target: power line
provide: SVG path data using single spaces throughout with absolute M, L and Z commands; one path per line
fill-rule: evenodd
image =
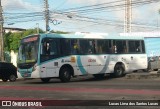
M 11 21 L 18 22 L 36 21 L 41 20 L 48 19 L 48 27 L 49 25 L 49 19 L 56 18 L 55 16 L 53 17 L 52 18 L 51 14 L 58 14 L 66 17 L 61 18 L 63 19 L 67 19 L 72 22 L 74 21 L 81 22 L 93 23 L 94 26 L 94 23 L 98 25 L 112 25 L 114 26 L 119 25 L 123 25 L 123 21 L 117 20 L 113 20 L 113 17 L 112 20 L 107 19 L 103 19 L 101 18 L 106 16 L 99 17 L 95 16 L 92 15 L 93 14 L 97 14 L 105 12 L 110 12 L 120 10 L 124 10 L 125 2 L 121 0 L 116 0 L 118 1 L 108 2 L 107 2 L 99 4 L 85 6 L 73 8 L 69 8 L 64 10 L 59 10 L 52 12 L 54 11 L 49 11 L 49 7 L 47 10 L 46 8 L 44 12 L 43 12 L 19 13 L 12 13 L 8 12 L 4 13 L 5 18 L 6 16 L 5 22 L 13 22 Z M 159 2 L 159 0 L 142 0 L 140 1 L 134 1 L 132 5 L 133 5 L 133 7 L 141 6 L 147 4 L 156 3 L 154 2 Z M 146 24 L 137 22 L 133 22 L 133 24 L 141 25 L 148 25 Z M 65 16 L 70 15 L 74 18 L 70 19 Z M 63 6 L 63 4 L 68 1 L 66 0 L 62 3 Z M 72 16 L 72 13 L 74 13 L 76 14 Z M 92 17 L 88 17 L 91 15 L 93 16 Z M 45 17 L 44 15 L 45 13 Z M 47 25 L 47 23 L 45 24 Z M 149 25 L 151 25 L 150 23 Z M 47 28 L 47 26 L 45 27 Z
M 64 5 L 68 0 L 63 1 L 60 5 L 59 5 L 55 8 L 53 9 L 56 10 L 60 7 Z
M 67 10 L 69 11 L 65 10 L 66 11 L 61 10 L 64 12 L 71 13 L 76 13 L 80 14 L 83 13 L 87 13 L 92 12 L 90 13 L 94 12 L 98 12 L 101 11 L 105 9 L 110 10 L 117 8 L 124 8 L 125 4 L 126 6 L 125 2 L 120 1 L 122 2 L 118 1 L 119 2 L 121 3 L 119 4 L 114 4 L 117 2 L 113 2 L 115 3 L 111 5 L 106 5 L 104 4 L 105 5 L 100 4 L 103 6 L 91 8 L 88 7 L 86 10 L 86 8 L 82 9 L 84 8 L 80 9 L 82 8 L 78 9 L 78 8 L 74 10 Z M 140 6 L 146 4 L 155 3 L 156 2 L 160 2 L 159 0 L 151 0 L 153 1 L 149 0 L 145 0 L 147 1 L 134 1 L 130 4 L 133 6 Z M 110 4 L 110 2 L 108 3 Z
M 103 6 L 103 5 L 115 3 L 122 2 L 122 0 L 118 0 L 116 1 L 110 2 L 106 2 L 94 5 L 90 5 L 78 7 L 66 9 L 60 10 L 63 11 L 72 11 L 73 10 L 74 11 L 79 9 L 83 9 L 87 8 L 85 9 L 90 8 L 99 6 Z
M 65 11 L 62 11 L 61 14 L 66 15 L 70 14 L 72 12 L 76 12 L 76 10 L 78 14 L 81 13 L 85 12 L 83 13 L 85 13 L 89 12 L 86 10 L 88 10 L 93 13 L 95 13 L 97 11 L 101 11 L 101 9 L 103 9 L 107 8 L 108 10 L 108 7 L 103 7 L 105 6 L 101 7 L 96 7 L 95 9 L 95 7 L 92 9 L 75 10 L 72 9 L 76 9 L 74 8 L 71 9 L 74 11 L 69 12 Z M 78 17 L 82 19 L 75 19 L 77 20 L 89 22 L 91 22 L 96 23 L 94 22 L 97 20 L 103 20 L 101 19 L 91 18 L 84 16 L 80 16 L 74 15 L 74 17 Z M 139 6 L 152 3 L 156 2 L 160 2 L 156 0 L 152 1 L 147 0 L 149 1 L 144 1 L 136 2 L 132 3 L 132 5 L 137 6 Z M 121 7 L 124 9 L 124 7 L 121 6 L 126 6 L 125 5 L 125 2 L 123 5 L 121 4 L 122 5 L 119 4 L 111 6 L 109 7 L 113 7 L 109 9 L 115 8 L 115 6 L 119 6 L 120 9 Z M 86 8 L 87 7 L 88 9 L 88 6 L 84 6 L 86 7 L 79 7 L 82 8 Z M 85 18 L 90 19 L 90 21 L 86 20 L 82 20 L 85 19 L 87 19 Z M 101 5 L 105 5 L 103 4 L 98 4 Z M 93 6 L 98 6 L 99 5 L 95 5 Z M 95 21 L 93 21 L 91 20 L 95 20 Z M 92 7 L 93 5 L 90 6 Z M 79 12 L 80 11 L 81 11 L 83 12 Z M 120 2 L 119 0 L 118 2 Z M 113 3 L 112 1 L 111 3 Z M 69 10 L 71 10 L 70 8 Z M 105 18 L 104 20 L 106 20 Z
M 122 25 L 123 27 L 124 23 L 123 25 L 123 21 L 117 20 L 111 20 L 105 19 L 95 18 L 83 16 L 79 16 L 77 15 L 73 17 L 76 18 L 71 20 L 74 21 L 72 20 L 80 21 L 84 21 L 90 23 L 96 23 L 100 25 L 100 24 L 103 25 L 101 24 L 112 25 Z M 139 25 L 145 25 L 143 26 L 147 25 L 145 26 L 150 26 L 150 24 L 143 23 L 133 22 L 132 23 L 132 24 Z M 67 15 L 68 14 L 60 13 L 59 14 Z
M 121 11 L 125 9 L 125 5 L 122 7 L 116 7 L 118 8 L 115 7 L 105 10 L 105 8 L 99 9 L 100 10 L 95 10 L 87 12 L 88 11 L 84 12 L 78 12 L 80 13 L 76 12 L 80 15 L 87 15 L 96 14 L 94 13 L 99 14 L 105 12 L 110 12 L 117 11 Z M 151 4 L 149 3 L 144 3 L 141 5 L 142 4 L 137 5 L 139 4 L 136 5 L 132 5 L 132 8 L 134 8 L 144 5 Z M 69 13 L 69 12 L 68 11 L 68 13 Z
M 69 14 L 70 14 L 70 12 L 63 12 L 62 10 L 61 14 L 63 14 L 67 16 L 68 15 L 70 16 Z M 93 10 L 89 12 L 95 13 L 97 11 Z M 146 3 L 138 2 L 138 3 L 142 3 L 141 5 L 143 4 L 143 5 L 149 2 L 148 1 Z M 80 16 L 80 18 L 86 18 L 86 16 Z M 78 15 L 73 15 L 73 17 L 79 17 Z M 98 20 L 96 18 L 94 18 L 95 20 Z M 134 6 L 137 6 L 140 5 L 140 4 Z M 84 12 L 88 13 L 85 10 Z M 124 9 L 124 7 L 122 7 Z M 93 21 L 93 18 L 92 18 Z M 106 19 L 103 19 L 106 20 Z M 135 4 L 135 3 L 134 3 Z M 101 4 L 102 5 L 102 4 Z M 125 5 L 125 4 L 124 4 Z M 95 5 L 94 5 L 95 6 Z M 97 6 L 97 5 L 96 5 Z M 120 5 L 119 5 L 120 6 Z M 101 10 L 100 11 L 101 11 Z M 78 14 L 79 14 L 79 13 Z M 71 15 L 72 16 L 72 15 Z M 90 19 L 90 18 L 89 19 Z

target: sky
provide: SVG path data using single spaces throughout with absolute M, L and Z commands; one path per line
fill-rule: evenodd
M 105 33 L 120 32 L 124 32 L 124 6 L 121 6 L 124 2 L 124 0 L 48 0 L 50 16 L 49 24 L 50 30 L 60 31 L 77 32 L 96 32 Z M 45 30 L 44 9 L 44 0 L 1 0 L 2 2 L 3 13 L 4 21 L 4 27 L 23 28 L 25 29 L 36 28 L 38 27 L 44 30 Z M 132 7 L 132 30 L 130 30 L 134 32 L 153 31 L 159 31 L 160 29 L 160 15 L 158 12 L 160 8 L 160 0 L 149 0 L 152 1 L 157 1 L 154 3 L 137 5 Z M 103 7 L 96 11 L 96 10 L 87 11 L 84 9 L 89 9 L 87 8 L 78 8 L 79 7 L 98 5 L 98 4 L 102 4 Z M 144 1 L 148 1 L 146 0 L 132 0 L 133 2 Z M 80 11 L 75 11 L 77 7 Z M 121 5 L 116 7 L 112 7 L 117 5 Z M 95 7 L 98 8 L 100 7 Z

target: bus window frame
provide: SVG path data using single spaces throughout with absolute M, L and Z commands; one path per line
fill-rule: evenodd
M 47 38 L 49 37 L 42 39 L 42 41 L 40 43 L 40 62 L 43 62 L 53 59 L 60 57 L 61 57 L 60 52 L 60 48 L 59 50 L 60 46 L 59 38 Z M 57 52 L 56 54 L 51 54 L 51 48 L 48 49 L 50 49 L 50 53 L 48 54 L 43 54 L 43 49 L 42 51 L 43 47 L 43 43 L 46 42 L 50 44 L 48 45 L 51 45 L 53 39 L 54 42 L 55 40 Z M 49 47 L 50 47 L 50 46 L 49 46 Z

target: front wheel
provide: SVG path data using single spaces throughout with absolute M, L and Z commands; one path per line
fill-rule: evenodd
M 71 72 L 69 68 L 65 67 L 63 68 L 62 68 L 60 72 L 59 77 L 62 82 L 69 82 L 71 78 Z
M 114 73 L 112 74 L 114 78 L 115 77 L 122 77 L 124 74 L 124 69 L 123 65 L 119 64 L 117 64 L 114 69 Z

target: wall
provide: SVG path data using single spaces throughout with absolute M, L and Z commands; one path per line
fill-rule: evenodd
M 17 68 L 17 61 L 18 53 L 15 53 L 12 49 L 11 54 L 11 64 L 12 62 L 14 66 L 15 65 Z M 19 72 L 17 72 L 18 78 L 22 78 L 22 77 Z

